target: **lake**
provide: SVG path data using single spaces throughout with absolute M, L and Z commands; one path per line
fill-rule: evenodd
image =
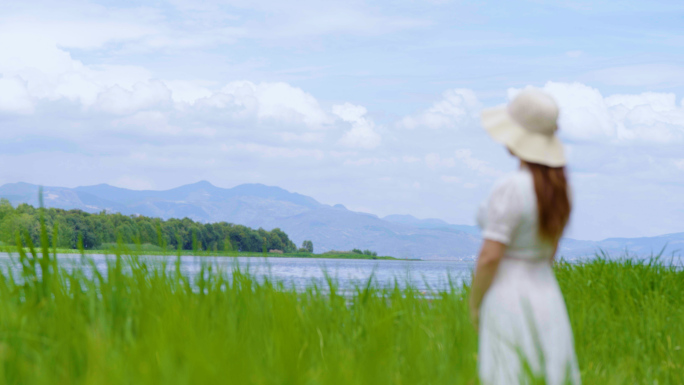
M 394 260 L 330 259 L 295 258 L 229 257 L 205 257 L 183 256 L 181 260 L 181 271 L 193 278 L 200 270 L 203 263 L 222 270 L 229 274 L 237 263 L 243 269 L 260 278 L 269 277 L 274 280 L 283 282 L 286 286 L 293 286 L 299 290 L 316 283 L 322 287 L 327 287 L 326 274 L 335 280 L 342 291 L 349 291 L 358 286 L 365 286 L 372 275 L 374 284 L 381 287 L 393 285 L 395 281 L 403 288 L 408 284 L 422 291 L 436 291 L 448 288 L 450 279 L 457 286 L 470 280 L 474 266 L 474 260 L 424 260 L 416 261 Z M 174 268 L 176 256 L 146 256 L 139 257 L 152 264 L 166 263 L 169 270 Z M 74 254 L 63 254 L 58 256 L 61 266 L 68 269 L 75 264 L 80 264 L 81 256 Z M 18 264 L 11 261 L 18 256 L 0 252 L 0 265 L 3 269 L 9 266 L 18 274 Z M 99 254 L 86 255 L 93 260 L 100 271 L 105 271 L 107 261 L 115 257 Z M 684 264 L 681 257 L 673 260 L 663 259 L 662 262 L 682 268 Z
M 364 286 L 372 275 L 375 284 L 382 287 L 396 282 L 403 287 L 409 284 L 422 291 L 433 291 L 447 288 L 450 280 L 458 285 L 465 281 L 469 281 L 474 265 L 474 261 L 420 261 L 341 259 L 279 258 L 247 257 L 204 257 L 182 256 L 181 261 L 181 270 L 192 277 L 199 272 L 203 262 L 230 273 L 236 263 L 243 269 L 261 278 L 270 277 L 287 285 L 301 289 L 314 283 L 327 288 L 326 273 L 336 281 L 340 289 L 346 291 L 358 286 Z M 80 264 L 81 255 L 66 254 L 57 256 L 61 266 L 68 269 L 75 264 Z M 173 268 L 176 256 L 146 256 L 141 258 L 151 263 L 167 263 L 167 268 Z M 105 271 L 107 259 L 113 260 L 113 256 L 92 254 L 86 256 L 94 261 L 99 271 Z M 0 264 L 4 269 L 10 266 L 18 274 L 18 263 L 12 263 L 18 256 L 1 253 Z

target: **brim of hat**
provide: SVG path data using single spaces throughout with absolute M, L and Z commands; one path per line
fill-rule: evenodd
M 511 118 L 506 107 L 498 107 L 483 110 L 481 115 L 483 127 L 493 139 L 507 146 L 513 154 L 525 161 L 545 165 L 551 167 L 560 167 L 566 164 L 563 146 L 559 139 L 554 135 L 546 135 L 532 132 L 524 128 Z

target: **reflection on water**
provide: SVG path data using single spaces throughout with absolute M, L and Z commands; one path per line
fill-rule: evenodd
M 343 291 L 350 290 L 357 286 L 365 286 L 371 276 L 376 285 L 382 287 L 398 284 L 403 288 L 407 283 L 422 291 L 434 291 L 446 289 L 450 281 L 457 286 L 470 280 L 474 262 L 470 261 L 415 261 L 332 259 L 240 257 L 236 258 L 224 257 L 201 257 L 183 256 L 181 260 L 181 270 L 188 276 L 193 277 L 199 272 L 203 263 L 211 265 L 213 270 L 218 269 L 228 274 L 237 266 L 260 278 L 268 277 L 299 289 L 315 283 L 321 287 L 327 287 L 326 274 L 334 280 Z M 165 264 L 168 269 L 173 269 L 176 260 L 176 256 L 145 256 L 139 258 L 152 266 Z M 58 255 L 60 266 L 68 269 L 72 266 L 81 264 L 81 255 Z M 10 267 L 17 274 L 19 266 L 16 255 L 0 254 L 0 264 L 5 268 Z M 114 257 L 94 254 L 86 257 L 92 259 L 100 272 L 106 271 L 107 260 L 113 261 Z

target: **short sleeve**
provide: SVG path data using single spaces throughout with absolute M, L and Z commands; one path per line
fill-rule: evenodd
M 486 218 L 484 222 L 486 223 L 482 235 L 484 239 L 496 241 L 507 245 L 511 242 L 513 233 L 521 219 L 523 208 L 523 202 L 514 179 L 509 178 L 496 185 L 488 200 L 486 211 L 484 214 Z

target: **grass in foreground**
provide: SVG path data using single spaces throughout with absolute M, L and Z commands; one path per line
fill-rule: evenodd
M 85 255 L 80 265 L 66 271 L 46 247 L 41 253 L 18 256 L 19 273 L 0 273 L 0 384 L 185 384 L 208 383 L 254 384 L 476 384 L 477 335 L 469 322 L 467 307 L 467 287 L 454 286 L 428 300 L 415 289 L 379 288 L 370 283 L 347 297 L 339 294 L 333 281 L 325 289 L 313 286 L 301 293 L 270 280 L 262 283 L 236 266 L 232 274 L 207 266 L 193 279 L 180 273 L 177 268 L 156 265 L 137 257 L 115 257 L 104 271 L 96 273 Z M 567 302 L 574 331 L 584 384 L 680 384 L 684 369 L 684 272 L 654 264 L 598 260 L 580 265 L 560 264 L 555 268 Z

